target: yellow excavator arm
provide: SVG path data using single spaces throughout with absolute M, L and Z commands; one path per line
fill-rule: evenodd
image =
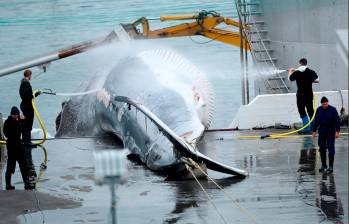
M 240 33 L 229 30 L 217 28 L 218 25 L 223 23 L 230 26 L 239 27 L 240 23 L 230 18 L 226 18 L 221 16 L 216 12 L 212 12 L 201 11 L 200 13 L 196 14 L 169 16 L 161 16 L 159 21 L 180 20 L 194 20 L 193 22 L 185 23 L 160 29 L 152 30 L 150 28 L 149 21 L 147 18 L 143 17 L 137 20 L 131 24 L 121 24 L 127 33 L 134 39 L 154 39 L 172 37 L 179 37 L 199 35 L 204 36 L 210 39 L 228 44 L 235 46 L 240 46 Z M 246 45 L 248 49 L 249 51 L 249 45 Z

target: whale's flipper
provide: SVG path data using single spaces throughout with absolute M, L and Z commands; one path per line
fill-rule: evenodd
M 113 99 L 118 102 L 122 102 L 126 103 L 135 107 L 149 118 L 159 129 L 168 139 L 175 147 L 182 156 L 190 158 L 197 162 L 204 162 L 209 169 L 224 173 L 235 175 L 241 177 L 245 177 L 249 174 L 246 171 L 235 168 L 233 168 L 213 160 L 196 150 L 189 144 L 187 143 L 175 133 L 164 123 L 154 114 L 143 105 L 127 97 L 123 96 L 117 96 Z

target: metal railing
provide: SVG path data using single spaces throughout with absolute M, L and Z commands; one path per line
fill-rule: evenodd
M 261 60 L 256 54 L 256 50 L 252 41 L 251 35 L 248 33 L 249 29 L 244 23 L 242 27 L 243 34 L 250 45 L 250 49 L 251 55 L 255 65 L 257 66 L 257 70 L 260 74 L 260 75 L 272 73 L 270 74 L 276 76 L 281 81 L 281 85 L 277 85 L 276 87 L 272 87 L 272 85 L 267 78 L 262 78 L 267 88 L 273 89 L 277 89 L 282 91 L 282 87 L 288 91 L 286 92 L 290 92 L 289 87 L 287 86 L 280 73 L 276 72 L 278 70 L 270 54 L 268 49 L 265 44 L 262 37 L 261 32 L 256 25 L 254 25 L 254 33 L 257 37 L 257 40 L 253 40 L 258 46 L 258 51 L 267 56 L 266 60 Z M 256 24 L 257 21 L 253 19 L 251 10 L 246 10 L 245 11 L 245 15 L 248 15 L 249 24 Z M 242 21 L 242 15 L 240 1 L 235 0 L 235 3 L 240 21 Z M 246 9 L 246 5 L 245 8 Z

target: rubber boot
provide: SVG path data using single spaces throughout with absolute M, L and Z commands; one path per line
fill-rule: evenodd
M 37 173 L 36 175 L 35 167 L 33 163 L 31 151 L 32 151 L 32 148 L 24 146 L 23 148 L 24 152 L 24 161 L 26 168 L 26 177 L 25 186 L 25 190 L 30 190 L 35 189 L 36 185 Z
M 31 190 L 35 189 L 36 181 L 37 180 L 32 178 L 34 177 L 27 175 L 26 176 L 24 183 L 24 189 L 27 190 Z
M 311 128 L 309 126 L 304 129 L 298 132 L 300 134 L 309 134 L 311 132 Z M 302 121 L 304 127 L 307 123 L 308 125 L 309 120 L 308 116 L 306 116 L 302 118 Z
M 321 151 L 320 152 L 321 162 L 322 164 L 321 169 L 320 167 L 319 172 L 322 172 L 326 170 L 327 169 L 326 158 L 327 157 L 326 152 L 325 150 Z
M 7 190 L 14 190 L 15 188 L 15 187 L 11 185 L 11 173 L 6 173 L 5 175 L 6 189 Z
M 329 167 L 326 171 L 328 174 L 333 173 L 333 166 L 334 160 L 334 156 L 329 156 Z
M 312 121 L 309 126 L 310 132 L 314 131 L 313 130 L 314 121 Z

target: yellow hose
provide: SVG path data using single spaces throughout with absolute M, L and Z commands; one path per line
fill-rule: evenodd
M 40 90 L 36 90 L 35 92 L 34 90 L 33 96 L 34 96 L 32 100 L 32 104 L 34 112 L 38 120 L 43 132 L 43 137 L 42 139 L 38 141 L 32 142 L 32 144 L 39 145 L 43 144 L 46 140 L 47 136 L 46 135 L 46 129 L 39 114 L 35 104 L 34 97 L 35 99 L 35 94 Z M 1 139 L 0 144 L 6 144 L 6 140 L 2 140 Z
M 43 138 L 40 140 L 35 142 L 31 142 L 36 145 L 40 145 L 44 143 L 45 142 L 47 137 L 46 134 L 46 129 L 44 125 L 36 107 L 34 99 L 36 97 L 34 97 L 33 96 L 32 103 L 32 107 L 33 105 L 34 112 L 38 120 L 43 132 Z M 35 94 L 40 90 L 35 90 L 33 93 L 34 96 L 36 95 Z
M 42 145 L 37 145 L 43 150 L 44 154 L 44 161 L 41 163 L 46 166 L 47 166 L 48 162 L 48 154 L 46 148 Z
M 314 112 L 312 117 L 308 123 L 302 127 L 296 130 L 284 133 L 276 134 L 265 135 L 265 137 L 261 136 L 262 135 L 246 136 L 239 136 L 238 138 L 242 139 L 259 138 L 276 138 L 289 137 L 287 136 L 298 132 L 303 130 L 304 129 L 309 126 L 314 119 L 316 115 L 316 96 L 317 95 L 313 94 L 313 106 Z

